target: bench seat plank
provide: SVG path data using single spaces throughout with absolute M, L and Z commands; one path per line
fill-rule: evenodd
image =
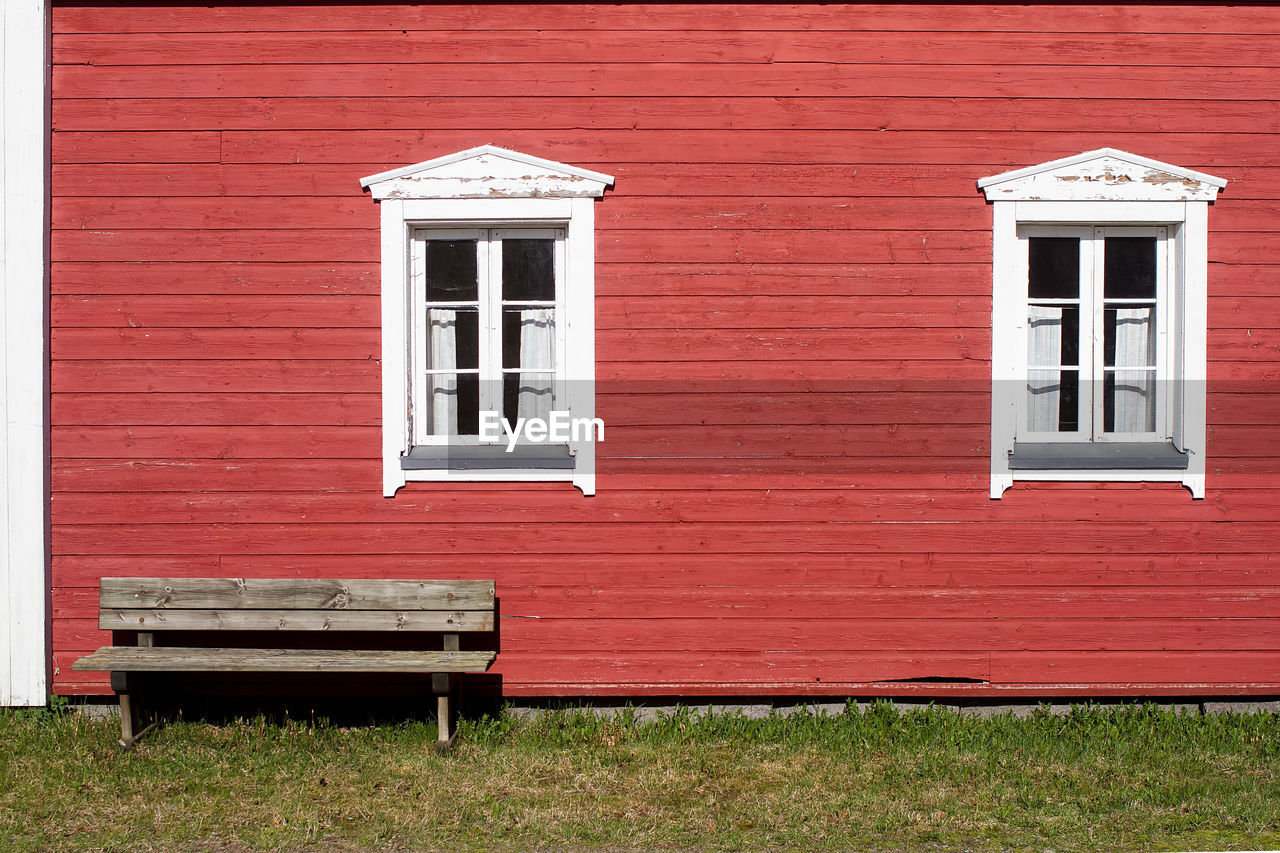
M 72 669 L 84 671 L 299 672 L 477 673 L 486 671 L 495 659 L 496 653 L 489 651 L 320 650 L 310 649 L 268 649 L 116 646 L 103 648 L 76 661 Z
M 493 611 L 363 610 L 242 610 L 218 609 L 192 610 L 167 608 L 163 609 L 102 609 L 99 614 L 99 628 L 107 630 L 151 631 L 174 630 L 340 631 L 391 632 L 400 631 L 453 632 L 486 632 L 495 630 Z
M 100 606 L 105 609 L 169 608 L 284 609 L 369 610 L 468 610 L 493 611 L 495 603 L 494 581 L 490 580 L 322 579 L 156 578 L 129 578 L 111 577 L 100 580 Z

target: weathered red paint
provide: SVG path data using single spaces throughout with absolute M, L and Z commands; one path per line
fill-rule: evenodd
M 1280 297 L 1273 287 L 1280 242 L 1280 167 L 1273 156 L 1280 68 L 1280 10 L 1263 6 L 1117 4 L 952 6 L 325 5 L 54 5 L 52 375 L 54 688 L 63 693 L 105 692 L 106 682 L 69 664 L 104 639 L 93 618 L 100 576 L 494 576 L 506 618 L 497 668 L 510 695 L 1241 695 L 1280 692 L 1280 397 Z M 379 490 L 379 210 L 358 188 L 359 177 L 489 142 L 616 175 L 597 211 L 598 409 L 609 425 L 594 499 L 560 485 L 411 485 L 388 501 Z M 975 178 L 1107 145 L 1219 174 L 1231 182 L 1210 215 L 1209 476 L 1204 502 L 1171 485 L 1024 484 L 988 500 L 991 212 L 973 186 Z

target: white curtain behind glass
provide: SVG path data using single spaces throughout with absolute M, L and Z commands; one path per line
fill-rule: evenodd
M 456 341 L 457 311 L 450 309 L 430 309 L 428 313 L 430 349 L 430 368 L 440 370 L 456 369 L 457 363 Z M 430 419 L 432 435 L 456 435 L 458 430 L 457 374 L 431 374 L 431 386 Z
M 520 310 L 520 367 L 527 370 L 546 370 L 544 373 L 520 372 L 517 417 L 528 419 L 533 418 L 549 420 L 552 404 L 553 376 L 550 372 L 554 367 L 554 310 L 545 308 Z
M 1028 428 L 1033 431 L 1055 432 L 1059 429 L 1062 385 L 1060 371 L 1049 371 L 1037 370 L 1033 367 L 1028 376 Z M 1056 365 L 1060 363 L 1062 348 L 1062 319 L 1063 311 L 1062 307 L 1030 305 L 1029 310 L 1029 338 L 1028 359 L 1030 365 Z
M 1116 308 L 1115 350 L 1114 363 L 1117 367 L 1114 386 L 1114 432 L 1146 432 L 1154 430 L 1154 372 L 1143 370 L 1122 370 L 1127 366 L 1147 366 L 1153 363 L 1152 345 L 1154 332 L 1152 318 L 1154 311 L 1151 307 L 1142 306 L 1127 308 Z

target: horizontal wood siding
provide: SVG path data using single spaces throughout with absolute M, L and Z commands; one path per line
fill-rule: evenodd
M 1261 5 L 485 5 L 53 4 L 52 481 L 55 688 L 62 693 L 106 692 L 106 680 L 70 664 L 109 639 L 96 620 L 100 577 L 496 578 L 503 687 L 509 695 L 1240 695 L 1280 693 L 1280 291 L 1280 171 L 1273 144 L 1280 129 L 1280 10 Z M 598 411 L 608 425 L 593 499 L 565 485 L 409 485 L 393 499 L 381 498 L 379 214 L 359 178 L 488 142 L 617 176 L 596 210 Z M 1106 145 L 1222 176 L 1231 182 L 1209 215 L 1209 450 L 1206 500 L 1168 484 L 1021 484 L 989 501 L 992 216 L 975 179 Z

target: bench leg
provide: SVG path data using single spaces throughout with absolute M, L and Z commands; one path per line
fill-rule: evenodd
M 142 717 L 140 711 L 136 679 L 126 672 L 111 672 L 111 687 L 118 695 L 120 704 L 121 736 L 118 745 L 121 751 L 130 751 L 141 737 L 156 727 L 157 723 L 153 722 L 145 727 L 141 726 Z
M 456 710 L 454 699 L 456 676 L 449 673 L 437 673 L 432 676 L 433 688 L 437 701 L 438 738 L 435 746 L 436 754 L 441 755 L 447 754 L 452 748 L 456 735 Z
M 117 693 L 120 706 L 121 736 L 118 745 L 122 751 L 129 751 L 135 744 L 135 733 L 138 727 L 138 719 L 133 680 L 127 672 L 112 672 L 110 676 L 112 689 Z

